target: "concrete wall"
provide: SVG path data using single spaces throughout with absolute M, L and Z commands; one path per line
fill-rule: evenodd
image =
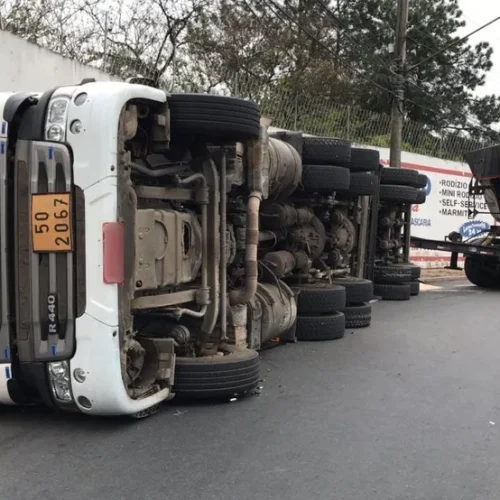
M 0 76 L 0 91 L 44 91 L 51 87 L 69 85 L 79 83 L 83 78 L 92 77 L 102 81 L 108 81 L 112 78 L 105 73 L 93 68 L 88 67 L 43 48 L 28 42 L 8 32 L 0 30 L 0 59 L 1 63 Z

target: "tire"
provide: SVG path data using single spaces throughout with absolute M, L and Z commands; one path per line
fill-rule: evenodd
M 385 167 L 381 169 L 380 180 L 381 184 L 395 185 L 402 186 L 414 186 L 418 181 L 418 172 L 414 170 L 398 168 Z
M 405 263 L 401 264 L 393 264 L 391 265 L 395 267 L 400 266 L 407 267 L 411 269 L 411 281 L 413 281 L 418 280 L 421 276 L 421 270 L 420 266 L 410 263 Z
M 380 155 L 379 151 L 371 149 L 359 148 L 351 148 L 351 159 L 349 163 L 349 169 L 353 171 L 366 172 L 376 171 L 379 169 L 380 161 Z
M 347 306 L 371 301 L 373 297 L 373 285 L 372 281 L 354 277 L 347 277 L 343 278 L 333 278 L 331 283 L 342 286 L 346 289 L 346 302 Z
M 340 190 L 348 190 L 350 183 L 350 173 L 348 169 L 339 166 L 321 165 L 303 165 L 302 180 L 302 184 L 306 192 L 331 193 Z
M 297 298 L 297 308 L 298 314 L 319 314 L 332 313 L 345 310 L 346 305 L 346 291 L 344 287 L 337 285 L 332 285 L 325 283 L 315 283 L 302 286 Z
M 193 358 L 176 357 L 175 376 L 173 391 L 177 397 L 195 399 L 224 398 L 247 394 L 257 387 L 260 377 L 260 362 L 258 352 L 248 349 L 239 349 L 226 356 L 213 356 Z
M 348 306 L 345 311 L 346 323 L 346 329 L 354 328 L 362 328 L 370 326 L 371 322 L 371 318 L 372 308 L 370 304 L 366 303 L 357 304 Z
M 492 274 L 491 270 L 484 268 L 485 256 L 470 256 L 465 258 L 464 270 L 465 274 L 469 282 L 481 288 L 490 289 L 500 289 L 500 276 L 497 274 Z
M 417 176 L 417 180 L 413 185 L 413 187 L 419 188 L 421 189 L 426 188 L 428 182 L 428 178 L 426 175 L 422 174 L 418 174 Z
M 303 163 L 314 165 L 333 165 L 348 165 L 351 159 L 351 146 L 349 142 L 337 138 L 319 137 L 303 137 L 303 151 L 302 155 Z
M 345 329 L 345 316 L 343 312 L 338 312 L 331 315 L 305 316 L 297 316 L 296 338 L 300 341 L 311 341 L 336 340 L 344 337 Z
M 370 173 L 351 172 L 350 177 L 350 186 L 348 190 L 344 192 L 339 190 L 339 193 L 347 195 L 361 196 L 365 196 L 372 195 L 376 194 L 379 188 L 378 182 L 378 178 L 374 175 Z
M 374 266 L 374 282 L 377 284 L 402 284 L 410 282 L 412 279 L 412 270 L 411 266 L 399 265 L 391 265 L 387 266 Z
M 409 300 L 411 296 L 411 292 L 410 283 L 404 284 L 374 284 L 374 294 L 381 297 L 384 300 L 396 301 L 400 301 Z
M 181 141 L 191 141 L 193 137 L 199 137 L 214 142 L 232 143 L 260 137 L 260 113 L 259 106 L 254 102 L 232 97 L 228 97 L 205 94 L 186 94 L 172 94 L 168 99 L 172 136 Z
M 413 296 L 418 296 L 420 292 L 420 282 L 416 281 L 412 281 L 411 283 L 410 281 L 410 295 Z
M 416 202 L 417 198 L 418 190 L 415 188 L 409 186 L 395 185 L 380 185 L 380 201 L 389 201 L 394 202 L 407 203 L 412 204 Z
M 417 193 L 416 200 L 414 203 L 415 204 L 424 204 L 426 201 L 426 194 L 424 190 L 422 189 L 417 189 Z

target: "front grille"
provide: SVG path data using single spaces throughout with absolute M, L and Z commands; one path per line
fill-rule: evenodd
M 72 170 L 71 159 L 68 149 L 63 145 L 39 142 L 19 141 L 16 146 L 15 191 L 15 236 L 16 292 L 16 334 L 20 362 L 39 361 L 53 361 L 70 357 L 74 349 L 75 292 L 74 287 L 74 253 L 33 253 L 32 248 L 30 211 L 32 194 L 61 193 L 72 193 Z M 72 203 L 73 214 L 75 210 L 74 195 Z

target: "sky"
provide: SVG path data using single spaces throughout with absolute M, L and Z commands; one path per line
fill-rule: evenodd
M 500 95 L 500 20 L 474 35 L 468 41 L 473 45 L 481 41 L 488 41 L 494 50 L 492 61 L 494 65 L 491 71 L 488 73 L 485 86 L 477 89 L 476 94 L 479 96 L 490 94 L 495 94 Z M 459 0 L 460 7 L 464 14 L 464 19 L 468 25 L 460 31 L 460 35 L 465 35 L 496 17 L 500 15 L 500 0 Z

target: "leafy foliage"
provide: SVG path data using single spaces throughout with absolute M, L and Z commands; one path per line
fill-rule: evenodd
M 391 0 L 181 0 L 105 0 L 0 0 L 0 18 L 4 29 L 77 60 L 95 65 L 124 78 L 137 75 L 147 76 L 168 87 L 226 92 L 258 99 L 264 112 L 274 117 L 276 125 L 320 134 L 337 135 L 378 145 L 387 144 L 388 114 L 393 96 L 394 58 L 390 51 L 393 43 L 397 1 Z M 407 149 L 430 154 L 449 155 L 451 144 L 469 149 L 500 138 L 495 126 L 500 120 L 500 100 L 497 96 L 475 97 L 474 90 L 483 85 L 491 66 L 492 47 L 483 42 L 460 41 L 456 31 L 465 25 L 457 0 L 411 0 L 407 46 L 406 112 L 408 118 L 403 135 Z M 459 42 L 434 57 L 428 57 L 454 42 Z

